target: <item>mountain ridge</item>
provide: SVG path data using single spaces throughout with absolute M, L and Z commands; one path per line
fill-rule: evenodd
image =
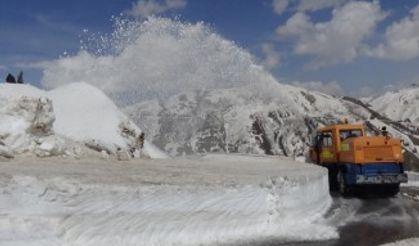
M 403 139 L 408 157 L 407 161 L 412 169 L 416 168 L 415 163 L 419 159 L 415 145 L 419 145 L 418 136 L 403 124 L 392 120 L 380 114 L 371 107 L 360 100 L 348 97 L 338 97 L 285 84 L 279 84 L 271 87 L 271 93 L 279 92 L 278 96 L 287 95 L 282 98 L 277 98 L 261 93 L 254 93 L 247 87 L 242 87 L 227 89 L 196 90 L 181 93 L 171 97 L 164 101 L 155 99 L 126 107 L 124 111 L 141 127 L 152 142 L 174 156 L 191 154 L 216 152 L 261 154 L 287 156 L 304 161 L 310 141 L 310 137 L 319 126 L 336 123 L 346 118 L 351 122 L 364 122 L 369 133 L 374 134 L 384 125 L 388 126 L 392 134 Z

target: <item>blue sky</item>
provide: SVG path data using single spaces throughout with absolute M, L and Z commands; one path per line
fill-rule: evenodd
M 407 84 L 419 81 L 419 15 L 418 0 L 383 0 L 377 1 L 319 0 L 115 0 L 74 0 L 70 1 L 44 0 L 31 1 L 21 0 L 9 1 L 1 0 L 0 17 L 0 77 L 5 77 L 8 72 L 17 73 L 20 69 L 25 72 L 26 80 L 35 85 L 39 85 L 43 70 L 27 66 L 37 62 L 55 59 L 65 52 L 76 53 L 81 45 L 79 41 L 84 29 L 94 32 L 108 33 L 112 31 L 111 16 L 123 13 L 142 19 L 151 14 L 173 17 L 177 16 L 184 21 L 192 22 L 203 21 L 212 26 L 217 33 L 235 42 L 243 48 L 250 51 L 258 60 L 280 80 L 338 94 L 367 95 L 389 85 Z

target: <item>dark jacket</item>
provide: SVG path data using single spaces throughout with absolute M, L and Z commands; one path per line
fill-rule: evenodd
M 14 76 L 9 73 L 6 78 L 6 82 L 11 83 L 16 83 L 16 80 Z

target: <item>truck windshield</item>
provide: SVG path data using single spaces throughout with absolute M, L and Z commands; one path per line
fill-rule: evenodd
M 348 138 L 354 137 L 358 137 L 363 136 L 362 131 L 361 129 L 352 129 L 350 130 L 340 130 L 340 137 L 341 141 L 342 141 Z

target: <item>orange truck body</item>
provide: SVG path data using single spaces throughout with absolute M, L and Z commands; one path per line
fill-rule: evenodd
M 312 162 L 323 166 L 329 169 L 329 178 L 332 186 L 334 182 L 339 186 L 342 192 L 353 186 L 370 184 L 379 185 L 389 185 L 398 192 L 399 184 L 403 182 L 407 182 L 407 176 L 404 172 L 403 163 L 403 152 L 401 140 L 396 138 L 391 137 L 387 134 L 376 136 L 367 136 L 363 124 L 349 124 L 345 123 L 324 127 L 319 129 L 309 150 L 309 157 Z

